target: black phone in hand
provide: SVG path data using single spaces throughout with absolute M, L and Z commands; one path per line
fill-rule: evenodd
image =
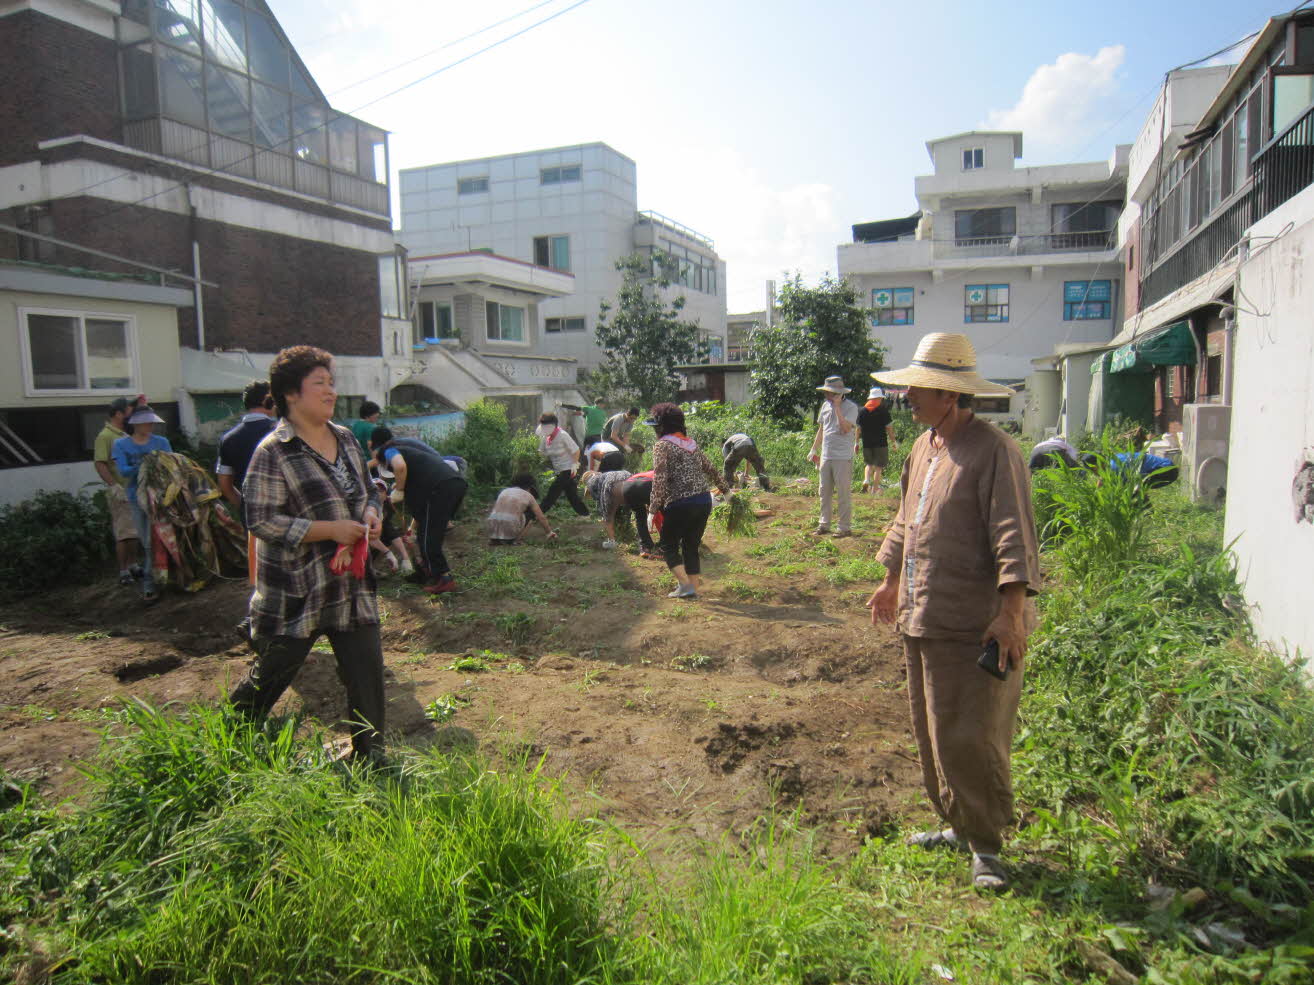
M 997 640 L 991 640 L 986 646 L 977 661 L 978 666 L 983 670 L 1002 681 L 1007 680 L 1009 670 L 1007 664 L 1002 671 L 999 666 L 999 645 Z

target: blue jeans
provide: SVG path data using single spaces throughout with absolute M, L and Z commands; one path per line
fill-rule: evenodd
M 142 589 L 144 593 L 154 590 L 152 541 L 149 521 L 145 511 L 134 499 L 130 504 L 132 509 L 133 519 L 144 554 Z

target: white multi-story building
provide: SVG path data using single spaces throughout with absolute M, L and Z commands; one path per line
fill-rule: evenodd
M 874 309 L 872 333 L 888 347 L 887 364 L 898 366 L 909 362 L 922 335 L 934 331 L 966 333 L 974 343 L 983 375 L 995 380 L 1021 382 L 1033 373 L 1032 358 L 1048 355 L 1064 343 L 1108 341 L 1120 328 L 1122 273 L 1117 251 L 1116 228 L 1124 197 L 1128 147 L 1118 146 L 1108 161 L 1023 168 L 1014 167 L 1022 152 L 1022 133 L 975 131 L 927 141 L 935 173 L 914 179 L 920 212 L 908 218 L 854 226 L 854 242 L 838 246 L 838 268 Z
M 402 225 L 400 238 L 414 257 L 485 251 L 574 275 L 573 293 L 539 303 L 536 353 L 551 357 L 571 357 L 587 368 L 598 365 L 602 357 L 594 336 L 601 301 L 614 302 L 622 281 L 615 262 L 630 254 L 663 251 L 674 259 L 675 286 L 669 289 L 685 296 L 684 317 L 701 325 L 714 362 L 723 358 L 726 320 L 725 264 L 717 255 L 712 240 L 658 213 L 637 211 L 636 163 L 602 142 L 402 170 L 400 174 Z M 423 263 L 418 262 L 412 274 L 424 280 Z

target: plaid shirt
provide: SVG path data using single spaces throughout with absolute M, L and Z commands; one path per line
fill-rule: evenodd
M 339 546 L 332 540 L 303 543 L 312 521 L 363 520 L 366 508 L 372 504 L 381 515 L 381 499 L 366 475 L 365 459 L 351 431 L 330 422 L 329 426 L 338 439 L 339 457 L 356 480 L 350 496 L 344 493 L 325 462 L 298 437 L 292 424 L 284 418 L 256 449 L 249 464 L 242 488 L 248 527 L 256 539 L 256 585 L 249 604 L 253 637 L 283 636 L 307 638 L 323 631 L 344 631 L 379 622 L 374 576 L 368 568 L 365 580 L 333 573 L 328 564 Z

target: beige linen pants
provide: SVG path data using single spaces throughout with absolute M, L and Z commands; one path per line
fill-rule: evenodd
M 942 819 L 978 853 L 997 854 L 1002 846 L 1002 831 L 1015 820 L 1011 776 L 1011 745 L 1022 686 L 1022 674 L 1014 669 L 1003 683 L 975 665 L 983 647 L 979 644 L 904 636 L 903 640 L 908 672 L 908 688 L 913 728 L 919 750 L 925 786 L 929 800 Z
M 822 459 L 819 468 L 819 486 L 820 510 L 819 527 L 829 528 L 832 516 L 832 494 L 838 494 L 838 532 L 851 532 L 852 519 L 853 460 L 849 459 Z

